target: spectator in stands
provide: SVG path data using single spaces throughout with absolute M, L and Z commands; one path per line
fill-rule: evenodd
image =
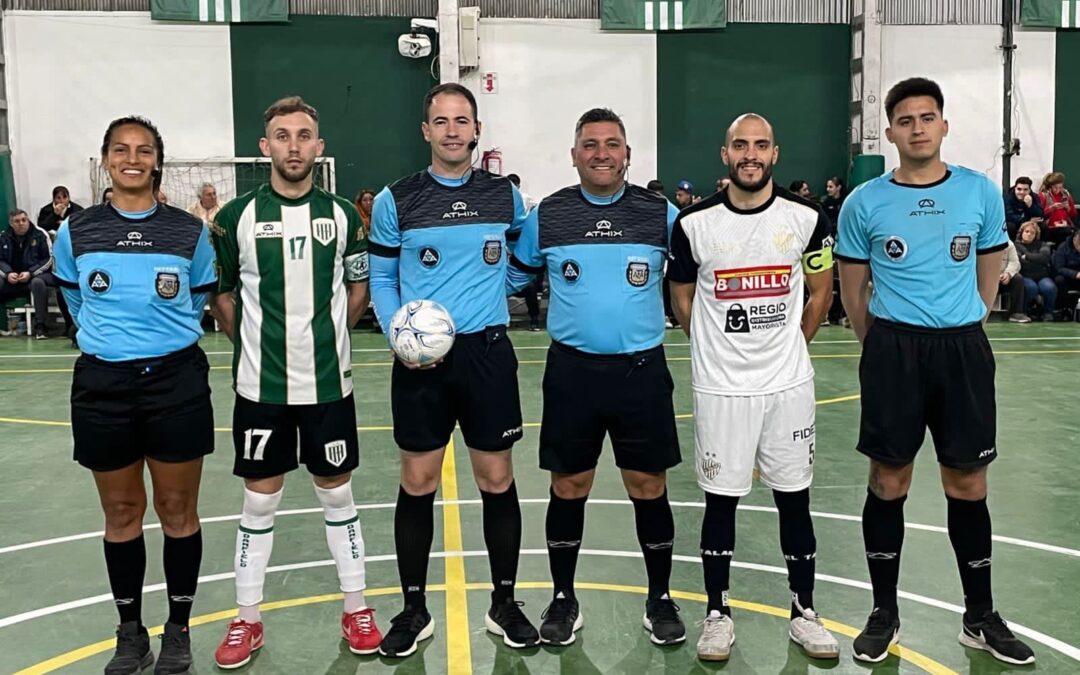
M 1057 287 L 1054 282 L 1053 257 L 1052 246 L 1047 242 L 1041 241 L 1041 233 L 1039 225 L 1033 221 L 1027 221 L 1020 226 L 1015 245 L 1018 256 L 1025 289 L 1025 307 L 1029 315 L 1041 316 L 1043 320 L 1052 320 L 1057 296 Z M 1041 298 L 1042 311 L 1038 312 L 1038 304 Z
M 999 279 L 999 293 L 1008 293 L 1009 301 L 1009 322 L 1022 323 L 1030 323 L 1031 319 L 1024 313 L 1024 289 L 1023 278 L 1020 273 L 1021 266 L 1016 247 L 1012 241 L 1008 241 L 1007 246 L 1002 255 L 1002 270 Z
M 370 236 L 371 224 L 371 218 L 373 203 L 375 196 L 375 192 L 366 188 L 360 190 L 357 194 L 354 201 L 354 205 L 361 219 L 365 237 Z
M 832 176 L 826 182 L 826 195 L 821 201 L 822 206 L 830 220 L 831 226 L 831 234 L 835 238 L 837 231 L 837 224 L 840 210 L 846 197 L 844 182 L 837 176 Z
M 809 185 L 805 180 L 794 180 L 789 186 L 789 191 L 805 199 L 811 200 L 814 198 Z
M 1060 244 L 1055 251 L 1053 259 L 1057 282 L 1062 291 L 1080 291 L 1080 228 L 1074 232 L 1071 239 Z
M 675 198 L 675 203 L 678 208 L 683 209 L 690 205 L 694 202 L 694 189 L 693 184 L 686 180 L 682 180 L 677 183 Z
M 215 187 L 212 183 L 206 182 L 201 185 L 199 200 L 187 209 L 189 213 L 209 223 L 213 221 L 221 207 Z
M 1042 222 L 1044 215 L 1039 197 L 1033 193 L 1032 178 L 1025 176 L 1020 176 L 1004 197 L 1004 203 L 1008 235 L 1010 240 L 1014 240 L 1017 235 L 1019 226 L 1023 223 L 1029 221 Z
M 666 197 L 664 190 L 665 190 L 663 183 L 656 179 L 652 179 L 647 184 L 646 189 L 660 196 Z
M 530 323 L 530 331 L 537 332 L 541 330 L 539 321 L 540 315 L 540 299 L 542 295 L 544 286 L 544 275 L 540 275 L 518 294 L 525 301 Z M 521 178 L 515 173 L 511 173 L 507 177 L 519 190 L 526 212 L 530 212 L 539 202 L 524 192 L 520 190 Z
M 47 339 L 46 329 L 48 314 L 48 288 L 57 284 L 51 272 L 52 264 L 51 248 L 48 234 L 35 227 L 24 210 L 16 209 L 9 214 L 9 229 L 0 234 L 0 301 L 28 297 L 32 298 L 33 310 L 33 333 L 36 339 Z
M 52 201 L 40 209 L 37 221 L 37 227 L 55 237 L 55 233 L 64 219 L 77 212 L 83 210 L 83 207 L 71 201 L 69 190 L 64 186 L 60 185 L 53 188 L 52 193 Z
M 1039 196 L 1044 216 L 1043 226 L 1044 230 L 1044 238 L 1053 243 L 1060 243 L 1070 238 L 1077 218 L 1077 207 L 1074 199 L 1065 186 L 1065 175 L 1060 172 L 1053 172 L 1044 177 Z
M 107 204 L 111 203 L 113 191 L 113 187 L 107 187 L 103 192 L 101 201 L 103 204 Z

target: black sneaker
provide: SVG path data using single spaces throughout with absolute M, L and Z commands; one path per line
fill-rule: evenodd
M 388 657 L 406 657 L 417 651 L 418 643 L 431 637 L 434 631 L 434 622 L 426 607 L 414 607 L 407 604 L 402 612 L 391 619 L 391 628 L 384 637 L 379 648 L 379 654 Z
M 889 646 L 898 643 L 900 624 L 898 614 L 887 609 L 875 608 L 870 615 L 864 628 L 854 641 L 853 646 L 853 654 L 856 659 L 869 662 L 879 662 L 887 658 Z
M 530 326 L 529 330 L 533 332 L 538 332 L 541 330 L 540 325 L 538 320 L 530 320 Z
M 135 621 L 131 621 L 119 625 L 116 631 L 117 644 L 115 654 L 104 669 L 104 675 L 134 675 L 153 664 L 154 656 L 150 649 L 149 637 L 146 628 Z
M 502 637 L 504 644 L 512 648 L 529 648 L 537 646 L 540 639 L 536 629 L 529 621 L 521 609 L 524 603 L 510 598 L 502 602 L 494 602 L 485 617 L 485 623 L 487 630 L 491 633 Z
M 161 647 L 153 675 L 176 675 L 188 672 L 192 665 L 191 643 L 188 627 L 172 623 L 166 623 L 161 637 Z
M 987 651 L 1000 661 L 1015 665 L 1027 665 L 1035 662 L 1035 656 L 1032 650 L 1009 630 L 1006 623 L 997 612 L 988 609 L 974 622 L 969 622 L 965 614 L 962 631 L 959 635 L 959 641 L 963 646 Z
M 583 617 L 580 612 L 579 603 L 575 597 L 567 598 L 561 591 L 546 608 L 541 617 L 540 639 L 543 643 L 560 646 L 565 646 L 574 643 L 576 639 L 576 632 L 583 627 Z
M 660 645 L 670 645 L 685 641 L 685 627 L 678 614 L 679 608 L 666 594 L 660 598 L 647 600 L 645 614 L 643 618 L 643 625 L 651 634 L 650 640 L 654 643 Z

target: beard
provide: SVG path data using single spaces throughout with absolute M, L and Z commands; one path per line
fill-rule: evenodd
M 766 187 L 772 179 L 772 172 L 773 168 L 772 164 L 766 164 L 763 162 L 758 162 L 762 168 L 762 174 L 761 178 L 753 182 L 744 182 L 738 175 L 738 170 L 740 165 L 744 166 L 748 163 L 741 163 L 729 168 L 729 178 L 732 184 L 736 185 L 740 189 L 749 193 L 755 193 L 760 191 Z
M 274 159 L 273 165 L 279 175 L 288 182 L 293 183 L 299 183 L 305 181 L 311 174 L 314 164 L 314 160 L 305 163 L 299 168 L 292 168 L 286 163 L 294 157 L 286 157 L 280 160 Z

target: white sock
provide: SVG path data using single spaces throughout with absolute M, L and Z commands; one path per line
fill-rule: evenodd
M 324 510 L 327 544 L 336 564 L 341 590 L 345 594 L 344 611 L 348 613 L 358 611 L 366 606 L 363 591 L 366 587 L 365 570 L 365 547 L 349 480 L 342 485 L 326 490 L 315 485 L 315 492 Z
M 243 509 L 237 535 L 234 568 L 236 575 L 236 594 L 240 618 L 253 623 L 261 620 L 258 604 L 262 601 L 265 577 L 273 545 L 273 523 L 277 508 L 282 498 L 283 490 L 270 494 L 258 493 L 245 488 Z

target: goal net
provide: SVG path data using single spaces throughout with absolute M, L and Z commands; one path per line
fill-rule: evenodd
M 162 188 L 170 205 L 186 210 L 197 202 L 203 185 L 208 182 L 216 187 L 219 203 L 224 204 L 235 197 L 252 190 L 270 179 L 270 159 L 265 157 L 227 158 L 209 158 L 196 160 L 172 158 L 165 158 Z M 313 171 L 315 185 L 334 193 L 336 187 L 334 157 L 322 157 L 317 159 Z M 111 181 L 99 158 L 90 158 L 89 163 L 89 173 L 94 203 L 100 203 L 103 191 L 110 186 Z

